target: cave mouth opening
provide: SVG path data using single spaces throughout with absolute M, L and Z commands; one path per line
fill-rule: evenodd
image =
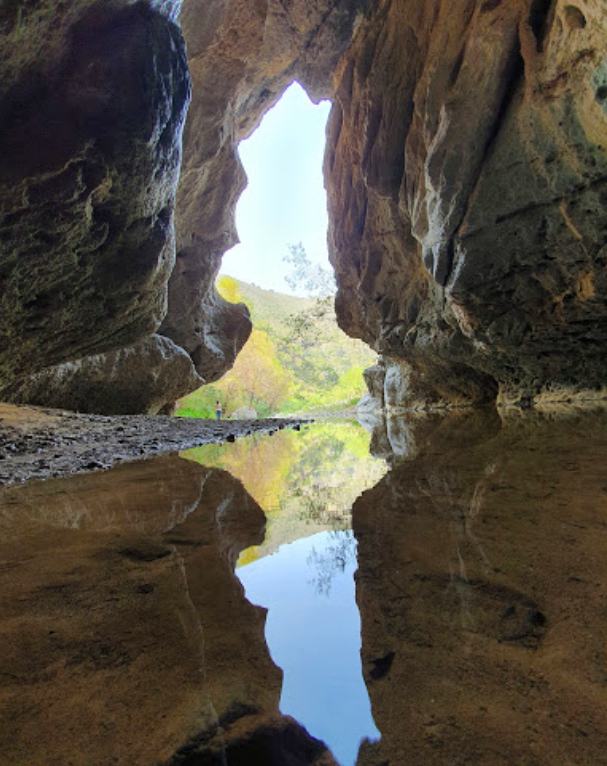
M 335 282 L 327 248 L 328 213 L 322 168 L 326 141 L 326 127 L 331 105 L 328 100 L 314 104 L 300 85 L 294 81 L 264 117 L 254 132 L 240 143 L 238 152 L 249 182 L 236 207 L 236 225 L 240 242 L 224 255 L 216 286 L 221 296 L 231 303 L 247 304 L 254 329 L 229 372 L 180 401 L 177 415 L 214 417 L 216 400 L 221 402 L 224 415 L 243 419 L 352 407 L 364 394 L 363 370 L 374 362 L 374 356 L 365 344 L 348 338 L 337 326 L 334 309 Z

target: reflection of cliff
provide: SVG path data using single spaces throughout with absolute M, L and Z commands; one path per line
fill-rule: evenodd
M 89 477 L 4 491 L 0 496 L 0 519 L 4 542 L 0 545 L 2 604 L 0 608 L 0 707 L 5 723 L 0 732 L 0 762 L 49 766 L 122 764 L 148 766 L 153 763 L 195 764 L 254 763 L 333 764 L 325 747 L 278 711 L 282 672 L 271 662 L 264 638 L 265 612 L 248 603 L 233 570 L 239 551 L 263 538 L 264 517 L 260 508 L 231 475 L 172 457 Z
M 263 508 L 268 518 L 268 530 L 263 544 L 245 552 L 240 563 L 246 563 L 273 552 L 281 545 L 325 530 L 348 529 L 350 525 L 350 510 L 353 502 L 364 490 L 376 484 L 386 471 L 385 463 L 369 455 L 369 436 L 357 423 L 344 421 L 314 424 L 299 433 L 280 431 L 271 437 L 255 437 L 224 446 L 208 446 L 184 453 L 187 457 L 208 465 L 218 465 L 240 479 L 248 492 Z
M 460 416 L 422 421 L 418 427 L 400 425 L 415 437 L 416 450 L 353 504 L 353 529 L 358 542 L 357 600 L 361 611 L 364 673 L 381 742 L 362 746 L 358 766 L 389 764 L 421 765 L 455 763 L 511 764 L 607 763 L 607 674 L 604 661 L 607 630 L 603 591 L 607 576 L 607 538 L 605 530 L 605 462 L 607 458 L 605 416 L 572 416 L 566 421 L 533 415 L 505 421 L 498 430 L 494 416 L 487 421 L 483 439 L 478 412 L 469 418 Z

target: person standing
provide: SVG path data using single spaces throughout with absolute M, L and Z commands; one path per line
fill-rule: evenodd
M 222 405 L 221 403 L 218 399 L 216 402 L 215 410 L 216 420 L 220 420 L 222 416 Z

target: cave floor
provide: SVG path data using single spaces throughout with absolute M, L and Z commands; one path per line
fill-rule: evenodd
M 228 441 L 257 432 L 269 433 L 289 427 L 298 428 L 306 419 L 214 420 L 160 416 L 102 416 L 0 403 L 0 487 L 35 480 L 41 480 L 106 469 L 120 463 L 141 460 L 167 453 L 174 453 L 201 445 Z

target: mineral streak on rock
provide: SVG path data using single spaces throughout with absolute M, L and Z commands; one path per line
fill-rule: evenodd
M 0 8 L 0 268 L 0 381 L 7 382 L 53 364 L 124 346 L 154 332 L 166 313 L 167 281 L 174 264 L 174 199 L 181 158 L 181 133 L 190 96 L 190 83 L 183 39 L 176 23 L 180 2 L 133 2 L 129 0 L 21 3 L 10 0 Z
M 393 374 L 410 377 L 409 403 L 448 404 L 494 398 L 498 386 L 501 401 L 561 398 L 604 386 L 607 376 L 607 253 L 605 249 L 607 182 L 607 127 L 606 8 L 600 0 L 588 0 L 575 6 L 559 0 L 514 0 L 457 3 L 386 0 L 376 4 L 338 67 L 336 93 L 329 129 L 325 171 L 329 195 L 331 258 L 338 276 L 337 319 L 346 332 L 365 340 L 386 357 L 385 367 L 400 366 Z

